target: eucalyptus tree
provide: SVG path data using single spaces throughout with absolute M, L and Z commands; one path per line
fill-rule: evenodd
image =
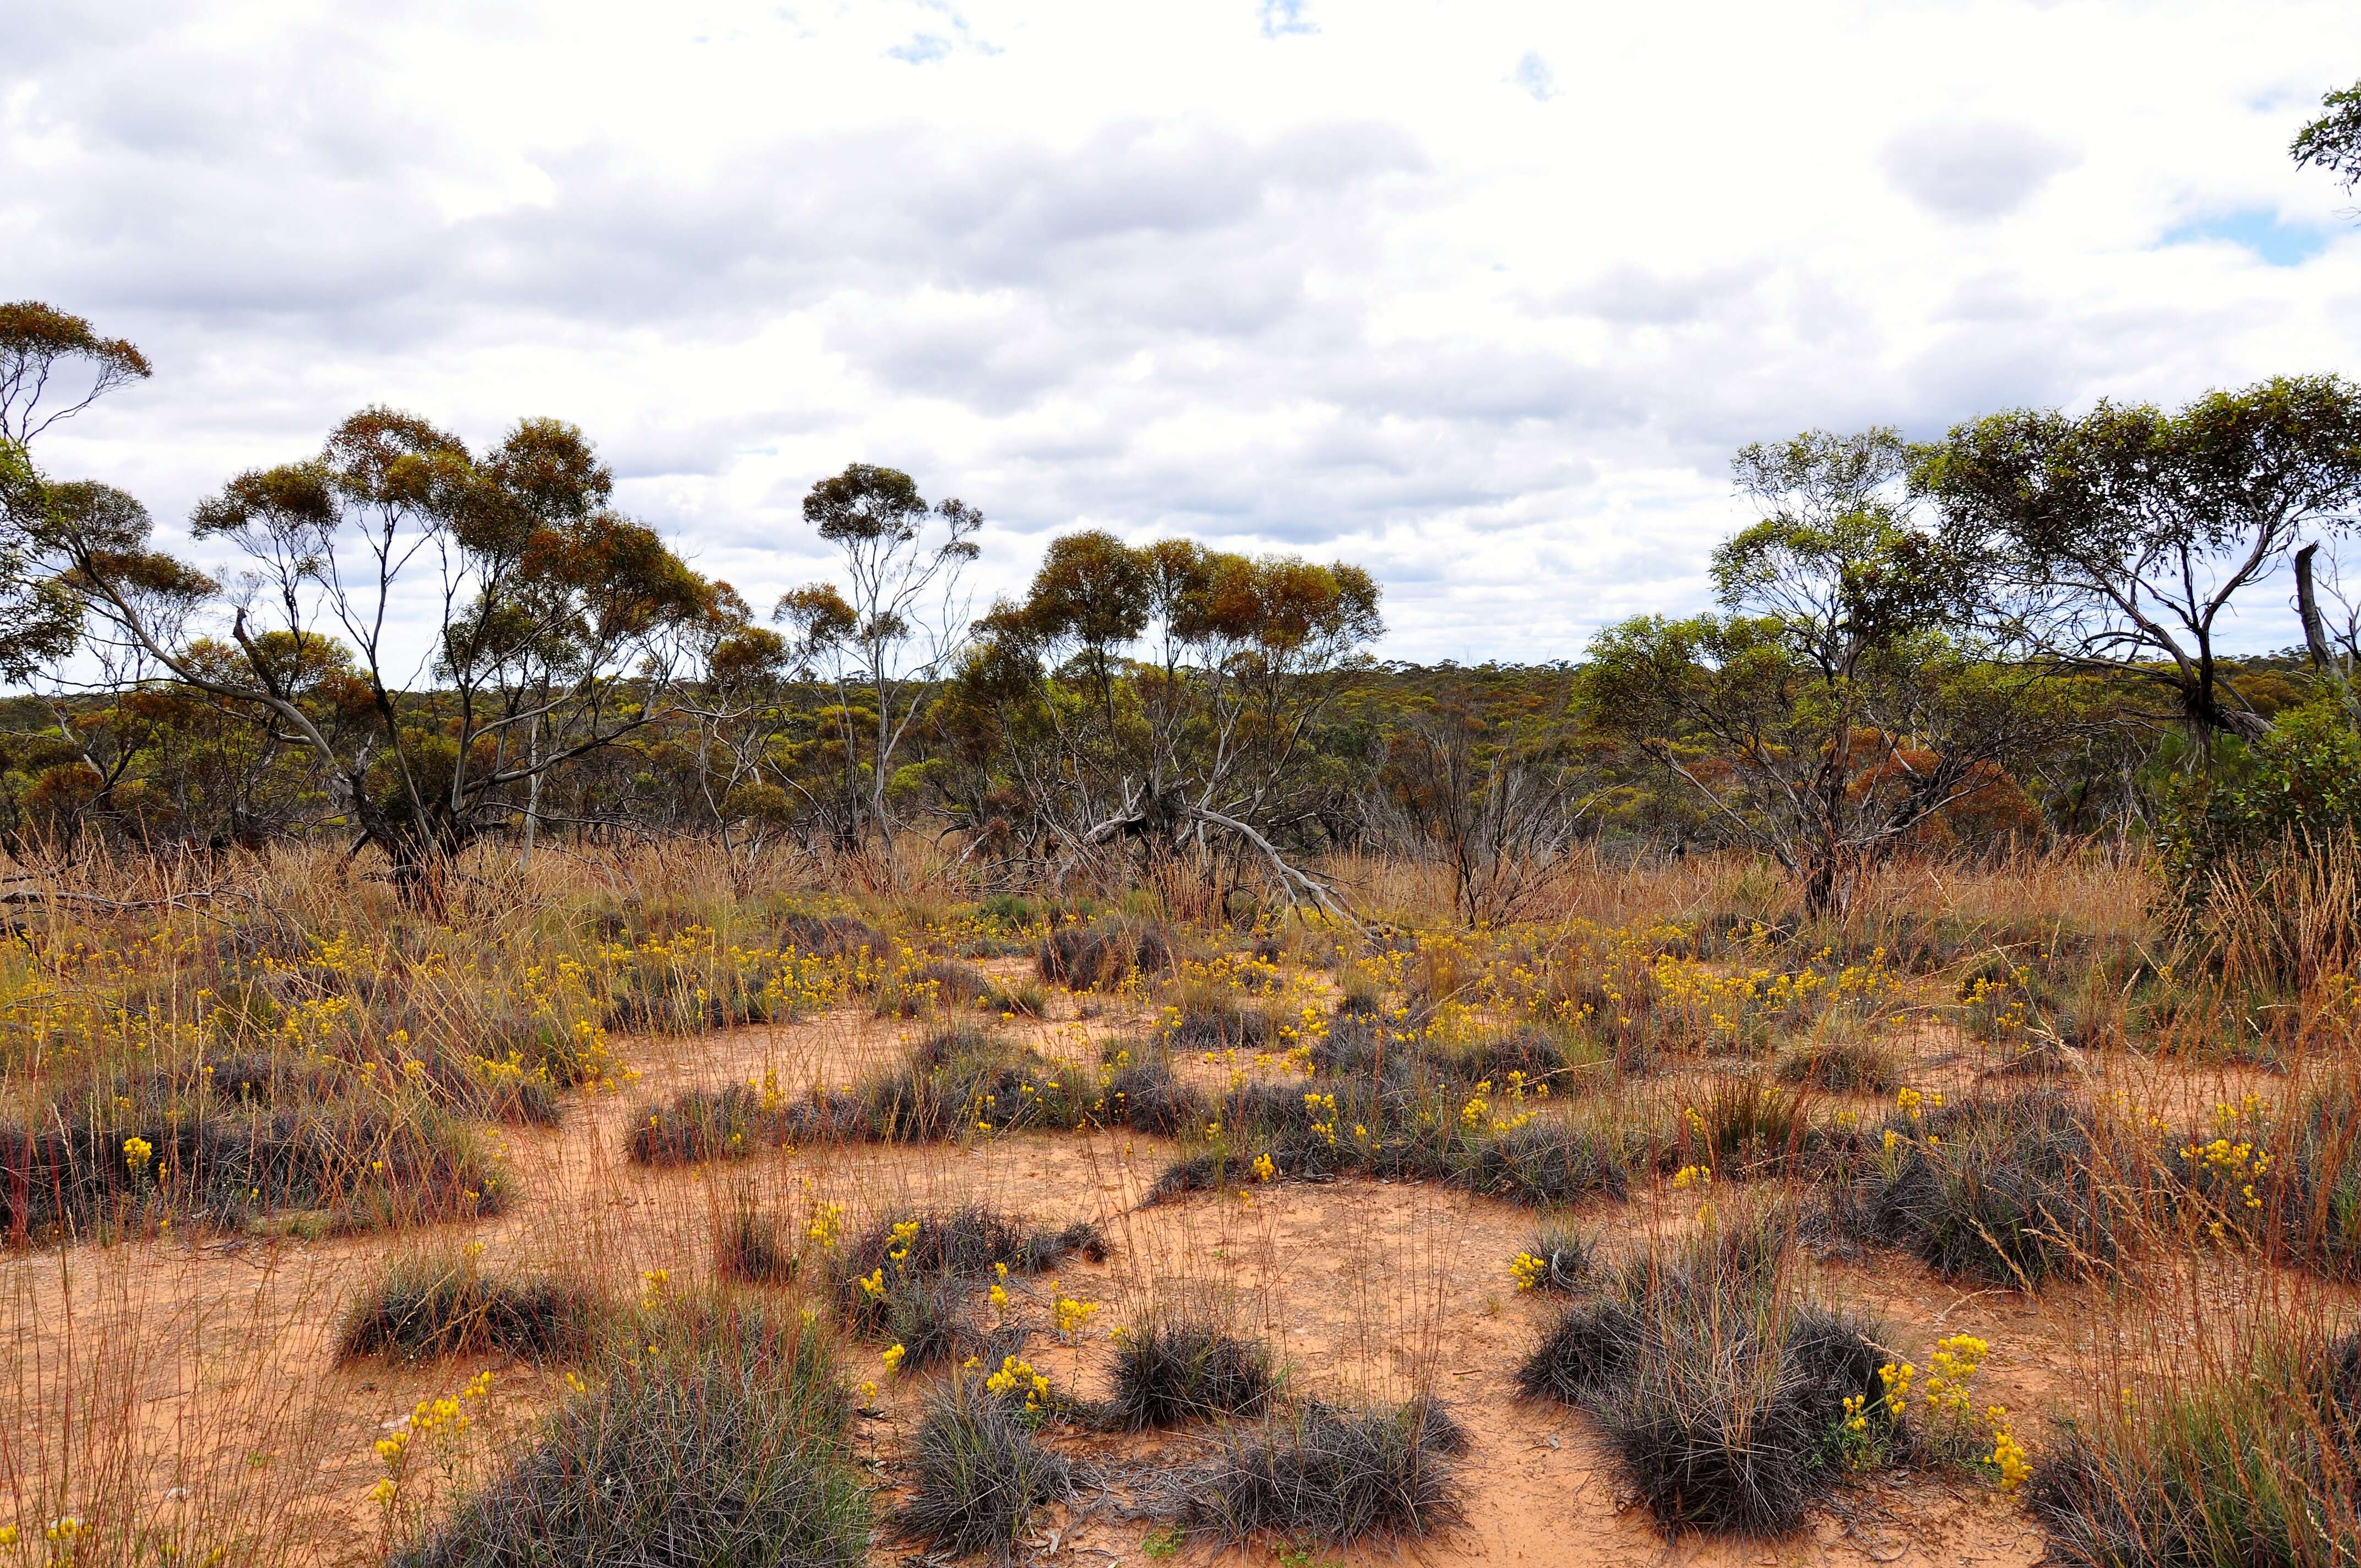
M 2321 104 L 2323 112 L 2302 126 L 2290 147 L 2290 155 L 2299 167 L 2319 167 L 2338 177 L 2348 194 L 2361 186 L 2361 81 L 2325 94 Z
M 1060 878 L 1101 849 L 1127 846 L 1157 864 L 1186 863 L 1209 879 L 1225 863 L 1258 865 L 1289 901 L 1347 914 L 1334 889 L 1290 848 L 1315 811 L 1326 766 L 1311 741 L 1335 698 L 1370 665 L 1366 646 L 1382 633 L 1378 587 L 1362 568 L 1280 555 L 1252 557 L 1172 540 L 1134 548 L 1102 532 L 1084 532 L 1054 540 L 1024 599 L 995 607 L 949 707 L 947 727 L 989 737 L 973 753 L 1011 774 L 1032 831 L 1055 847 Z
M 1645 616 L 1606 629 L 1593 641 L 1586 677 L 1593 724 L 1653 760 L 1735 838 L 1765 852 L 1799 883 L 1806 909 L 1816 914 L 1847 905 L 1862 874 L 1947 810 L 2009 782 L 2008 766 L 2052 736 L 2060 719 L 2032 675 L 1988 662 L 1962 634 L 1963 570 L 1907 501 L 1908 447 L 1893 430 L 1847 436 L 1819 432 L 1741 450 L 1732 463 L 1739 488 L 1764 509 L 1763 519 L 1716 549 L 1711 570 L 1721 611 L 1676 620 Z
M 1959 425 L 1918 460 L 1914 485 L 1943 512 L 1946 548 L 1972 570 L 1983 630 L 2024 658 L 2109 675 L 2165 696 L 2167 712 L 2203 742 L 2224 731 L 2254 740 L 2271 724 L 2224 674 L 2223 641 L 2240 600 L 2287 565 L 2307 540 L 2345 534 L 2361 494 L 2361 390 L 2334 375 L 2274 378 L 2240 390 L 2212 392 L 2178 411 L 2103 401 L 2081 415 L 2047 410 L 2015 410 Z
M 0 683 L 20 685 L 67 660 L 80 641 L 79 608 L 73 595 L 47 570 L 38 543 L 54 503 L 29 451 L 34 440 L 54 425 L 89 409 L 99 398 L 152 374 L 148 359 L 131 341 L 101 336 L 87 319 L 29 299 L 0 305 Z
M 774 618 L 792 627 L 798 649 L 808 662 L 825 666 L 839 693 L 833 714 L 840 742 L 841 784 L 890 868 L 895 859 L 892 795 L 897 757 L 940 682 L 955 670 L 966 642 L 969 605 L 961 592 L 965 568 L 979 554 L 972 537 L 983 526 L 982 513 L 954 498 L 928 506 L 909 474 L 858 462 L 815 486 L 803 500 L 803 517 L 840 554 L 845 583 L 808 585 L 782 597 Z
M 148 357 L 128 339 L 102 337 L 86 318 L 30 300 L 0 304 L 0 440 L 24 449 L 55 423 L 85 411 L 102 396 L 152 374 Z
M 612 509 L 612 477 L 578 430 L 555 420 L 523 420 L 483 455 L 417 416 L 370 407 L 339 423 L 316 456 L 240 475 L 194 510 L 192 534 L 232 550 L 244 569 L 225 584 L 153 546 L 151 520 L 133 498 L 95 486 L 80 505 L 53 507 L 39 539 L 54 576 L 78 596 L 94 644 L 144 657 L 179 685 L 257 715 L 275 741 L 310 751 L 356 844 L 383 853 L 406 897 L 434 902 L 451 858 L 496 826 L 538 818 L 538 782 L 571 762 L 614 744 L 667 711 L 713 591 L 648 530 Z M 347 696 L 325 708 L 303 681 L 325 661 L 349 666 Z M 424 652 L 402 630 L 412 616 L 423 618 Z

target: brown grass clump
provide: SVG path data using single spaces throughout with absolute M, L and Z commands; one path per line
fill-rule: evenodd
M 1042 980 L 1074 990 L 1114 988 L 1134 974 L 1153 976 L 1171 968 L 1176 954 L 1170 936 L 1162 926 L 1134 916 L 1110 916 L 1093 922 L 1060 927 L 1041 939 L 1035 959 Z
M 374 1355 L 398 1360 L 498 1351 L 533 1360 L 576 1355 L 588 1348 L 601 1312 L 598 1298 L 583 1287 L 549 1277 L 502 1278 L 483 1272 L 473 1255 L 415 1255 L 390 1263 L 349 1308 L 338 1336 L 338 1355 L 346 1360 Z

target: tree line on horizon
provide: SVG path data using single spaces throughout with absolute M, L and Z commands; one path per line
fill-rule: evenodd
M 1361 567 L 1081 531 L 1053 539 L 1025 595 L 971 617 L 962 588 L 982 513 L 956 499 L 928 503 L 908 474 L 861 462 L 814 486 L 801 510 L 839 568 L 761 613 L 614 506 L 612 475 L 578 428 L 526 418 L 481 452 L 415 415 L 372 406 L 338 423 L 315 455 L 236 477 L 194 509 L 189 529 L 238 563 L 222 577 L 159 549 L 146 509 L 113 486 L 46 475 L 35 450 L 49 429 L 152 372 L 142 351 L 61 308 L 0 305 L 0 678 L 19 694 L 0 703 L 0 835 L 19 852 L 93 844 L 214 851 L 302 835 L 339 834 L 422 900 L 471 846 L 622 834 L 699 834 L 752 869 L 784 850 L 895 881 L 910 834 L 932 834 L 982 881 L 1031 885 L 1179 873 L 1226 910 L 1240 897 L 1345 911 L 1318 861 L 1338 849 L 1411 853 L 1446 862 L 1464 915 L 1504 916 L 1579 842 L 1752 848 L 1786 871 L 1813 911 L 1843 906 L 1863 873 L 1896 852 L 2145 834 L 2192 863 L 2270 837 L 2351 829 L 2361 785 L 2354 674 L 2361 654 L 2361 600 L 2338 570 L 2361 504 L 2361 389 L 2334 374 L 2277 378 L 2169 409 L 2140 403 L 1995 412 L 1916 444 L 1887 427 L 1747 445 L 1732 474 L 1759 517 L 1712 553 L 1713 609 L 1608 627 L 1575 664 L 1423 668 L 1377 662 L 1381 588 Z M 2236 658 L 2220 645 L 2224 620 L 2291 577 L 2304 645 L 2279 657 Z M 2361 184 L 2361 83 L 2298 136 L 2295 159 Z M 437 607 L 424 680 L 396 667 L 386 632 L 398 602 Z

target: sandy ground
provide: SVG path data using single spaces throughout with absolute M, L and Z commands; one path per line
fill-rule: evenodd
M 1464 1526 L 1425 1542 L 1281 1559 L 1279 1542 L 1234 1549 L 1192 1540 L 1180 1563 L 1414 1561 L 1470 1564 L 1746 1563 L 2026 1564 L 2040 1557 L 2041 1541 L 2019 1506 L 1973 1481 L 1903 1475 L 1850 1490 L 1800 1537 L 1776 1541 L 1670 1541 L 1630 1498 L 1583 1415 L 1515 1396 L 1512 1374 L 1551 1309 L 1512 1289 L 1505 1265 L 1530 1234 L 1531 1212 L 1441 1188 L 1360 1181 L 1271 1187 L 1141 1209 L 1137 1200 L 1170 1151 L 1131 1135 L 1027 1134 L 978 1146 L 768 1151 L 713 1170 L 643 1171 L 621 1155 L 631 1103 L 677 1087 L 776 1076 L 783 1087 L 845 1083 L 922 1036 L 927 1025 L 840 1011 L 799 1024 L 620 1044 L 641 1078 L 621 1094 L 574 1102 L 558 1129 L 501 1133 L 520 1195 L 506 1214 L 429 1236 L 330 1238 L 195 1236 L 16 1255 L 0 1262 L 20 1424 L 0 1454 L 0 1503 L 11 1485 L 27 1508 L 28 1476 L 63 1470 L 154 1499 L 181 1486 L 227 1519 L 273 1520 L 274 1557 L 319 1564 L 370 1560 L 379 1545 L 371 1442 L 421 1398 L 452 1392 L 480 1366 L 499 1375 L 482 1434 L 503 1452 L 559 1392 L 559 1373 L 502 1360 L 414 1368 L 334 1365 L 331 1342 L 341 1308 L 389 1250 L 473 1238 L 489 1267 L 560 1269 L 631 1293 L 645 1270 L 704 1278 L 717 1218 L 745 1200 L 797 1211 L 810 1196 L 846 1202 L 858 1216 L 886 1206 L 980 1201 L 1047 1223 L 1098 1219 L 1115 1243 L 1107 1261 L 1059 1271 L 1068 1293 L 1104 1304 L 1091 1343 L 1069 1350 L 1037 1339 L 1036 1360 L 1060 1382 L 1090 1390 L 1102 1375 L 1104 1330 L 1181 1295 L 1211 1301 L 1279 1347 L 1290 1388 L 1334 1398 L 1390 1399 L 1431 1387 L 1470 1431 Z M 1883 1255 L 1869 1264 L 1817 1266 L 1814 1286 L 1888 1322 L 1897 1346 L 1923 1365 L 1938 1337 L 1967 1331 L 1993 1346 L 1979 1398 L 2008 1404 L 2037 1452 L 2047 1412 L 2071 1399 L 2111 1300 L 2100 1286 L 2059 1286 L 2036 1298 L 1946 1284 L 1906 1259 Z M 1145 1526 L 1104 1507 L 1051 1518 L 1023 1555 L 1051 1562 L 1146 1563 Z M 1575 1216 L 1611 1248 L 1693 1223 L 1693 1197 L 1651 1190 Z M 916 1424 L 918 1380 L 891 1380 L 859 1437 L 886 1475 Z M 1077 1058 L 1140 1019 L 1118 1014 L 1009 1025 Z M 1072 1440 L 1077 1453 L 1188 1456 L 1189 1439 Z M 2223 1085 L 2179 1086 L 2175 1096 L 2198 1104 Z M 906 1551 L 881 1544 L 878 1562 L 903 1562 Z

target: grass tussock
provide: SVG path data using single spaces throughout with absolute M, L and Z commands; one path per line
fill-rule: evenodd
M 486 1272 L 472 1255 L 462 1253 L 404 1256 L 387 1265 L 349 1306 L 339 1332 L 336 1351 L 341 1361 L 371 1356 L 407 1360 L 496 1351 L 536 1361 L 577 1355 L 590 1347 L 600 1316 L 598 1298 L 584 1286 L 550 1277 L 508 1278 Z
M 507 1175 L 474 1126 L 421 1104 L 389 1112 L 332 1102 L 290 1109 L 193 1113 L 149 1119 L 95 1109 L 72 1121 L 56 1120 L 36 1130 L 0 1122 L 0 1234 L 15 1241 L 92 1235 L 169 1218 L 231 1228 L 286 1208 L 315 1212 L 324 1229 L 358 1231 L 499 1213 L 507 1197 Z
M 1581 1406 L 1598 1420 L 1634 1489 L 1664 1525 L 1719 1531 L 1785 1533 L 1800 1528 L 1808 1507 L 1843 1475 L 1847 1399 L 1860 1399 L 1874 1422 L 1884 1423 L 1877 1329 L 1800 1300 L 1786 1281 L 1787 1221 L 1773 1211 L 1715 1224 L 1679 1249 L 1650 1251 L 1605 1274 L 1559 1314 L 1517 1374 L 1522 1392 Z
M 2123 1396 L 2098 1401 L 2036 1461 L 2026 1499 L 2049 1537 L 2049 1562 L 2075 1568 L 2246 1568 L 2250 1565 L 2321 1568 L 2349 1563 L 2361 1532 L 2361 1339 L 2347 1333 L 2327 1343 L 2305 1334 L 2273 1332 L 2251 1339 L 2224 1360 L 2190 1356 Z
M 556 1563 L 600 1568 L 852 1568 L 867 1560 L 870 1511 L 846 1435 L 849 1408 L 826 1337 L 786 1314 L 721 1306 L 677 1312 L 646 1332 L 654 1336 L 561 1406 L 526 1453 L 467 1497 L 418 1544 L 394 1554 L 389 1568 L 539 1568 Z
M 1551 1221 L 1536 1226 L 1513 1265 L 1520 1288 L 1556 1295 L 1568 1295 L 1586 1288 L 1592 1280 L 1597 1268 L 1596 1254 L 1588 1240 L 1568 1225 Z
M 1104 1259 L 1107 1243 L 1095 1223 L 1081 1222 L 1056 1229 L 1029 1227 L 1016 1217 L 977 1206 L 882 1218 L 853 1238 L 832 1263 L 832 1287 L 844 1321 L 854 1332 L 901 1344 L 906 1366 L 913 1370 L 1006 1348 L 972 1321 L 971 1308 L 977 1290 L 1002 1275 L 1027 1276 L 1041 1273 L 1067 1256 Z
M 1356 1409 L 1314 1400 L 1233 1432 L 1214 1461 L 1174 1478 L 1181 1523 L 1235 1541 L 1261 1534 L 1335 1544 L 1426 1535 L 1460 1521 L 1463 1484 L 1453 1457 L 1466 1449 L 1466 1435 L 1439 1403 L 1422 1396 L 1396 1407 Z
M 1009 1401 L 979 1392 L 961 1380 L 930 1398 L 915 1442 L 911 1494 L 891 1520 L 895 1534 L 958 1557 L 990 1552 L 1005 1555 L 1039 1510 L 1071 1491 L 1071 1467 L 1065 1459 L 1037 1441 L 1024 1413 Z
M 780 1216 L 763 1209 L 748 1199 L 743 1198 L 715 1218 L 713 1250 L 715 1272 L 722 1279 L 754 1285 L 774 1285 L 791 1282 L 801 1271 L 805 1238 L 797 1238 Z
M 1850 1181 L 1837 1189 L 1836 1205 L 1840 1223 L 1872 1237 L 1909 1249 L 1943 1275 L 2030 1289 L 2054 1277 L 2082 1277 L 2111 1265 L 2120 1254 L 2135 1217 L 2099 1143 L 2090 1111 L 2056 1091 L 2037 1089 L 2000 1094 L 1971 1094 L 1940 1104 L 1918 1101 L 1867 1136 Z
M 1134 1430 L 1221 1419 L 1250 1419 L 1262 1414 L 1276 1387 L 1272 1355 L 1264 1343 L 1240 1339 L 1212 1320 L 1186 1315 L 1155 1318 L 1126 1333 L 1116 1344 L 1109 1414 L 1114 1424 Z
M 1115 989 L 1135 975 L 1153 977 L 1171 969 L 1176 954 L 1171 937 L 1162 925 L 1134 916 L 1115 914 L 1089 923 L 1061 926 L 1042 938 L 1036 954 L 1036 967 L 1042 981 L 1071 990 Z
M 1202 1120 L 1202 1102 L 1159 1057 L 1122 1058 L 1093 1068 L 1053 1060 L 979 1024 L 962 1023 L 939 1029 L 918 1045 L 906 1061 L 871 1072 L 845 1091 L 785 1092 L 774 1080 L 678 1091 L 666 1100 L 636 1107 L 626 1147 L 634 1163 L 659 1166 L 748 1157 L 764 1149 L 820 1141 L 921 1143 L 1026 1131 L 1133 1125 L 1150 1132 L 1170 1132 Z
M 1893 1052 L 1875 1042 L 1856 1037 L 1806 1041 L 1780 1057 L 1775 1070 L 1781 1082 L 1835 1094 L 1890 1094 L 1900 1085 L 1900 1074 Z

